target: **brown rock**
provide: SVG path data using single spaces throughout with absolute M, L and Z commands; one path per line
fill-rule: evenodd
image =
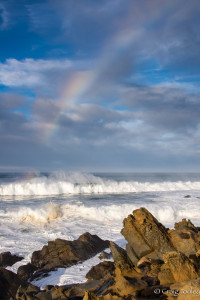
M 178 293 L 178 297 L 175 299 L 182 300 L 188 300 L 195 299 L 200 297 L 200 278 L 192 280 L 186 281 L 184 281 L 179 283 L 175 283 L 171 285 L 169 290 L 172 291 L 177 291 Z M 173 295 L 174 294 L 170 295 L 170 292 L 166 291 L 165 294 L 168 295 L 168 299 L 172 300 L 173 299 L 174 299 Z
M 150 258 L 161 259 L 163 254 L 170 251 L 174 251 L 175 249 L 170 240 L 166 228 L 160 223 L 157 220 L 149 211 L 144 208 L 141 208 L 134 211 L 132 216 L 131 214 L 123 221 L 124 227 L 121 232 L 124 236 L 128 242 L 128 253 L 131 260 L 135 263 L 135 261 L 140 259 L 143 256 L 148 255 Z
M 131 295 L 132 296 L 136 296 L 138 292 L 148 286 L 148 284 L 143 280 L 137 277 L 133 277 L 125 276 L 124 275 L 120 269 L 120 268 L 117 267 L 115 271 L 115 283 L 112 288 L 112 291 L 116 294 L 122 297 L 127 297 Z
M 145 275 L 149 277 L 155 278 L 157 277 L 159 272 L 161 271 L 161 267 L 164 263 L 164 261 L 157 259 L 153 259 L 146 257 L 142 257 L 138 263 L 137 266 L 142 272 Z M 151 285 L 153 285 L 152 283 Z
M 197 229 L 192 223 L 190 220 L 183 219 L 180 223 L 175 223 L 175 230 L 170 230 L 168 231 L 170 239 L 176 250 L 182 252 L 186 255 L 188 255 L 186 256 L 195 255 L 198 250 L 200 250 L 200 237 L 199 233 Z
M 177 252 L 173 251 L 175 252 L 170 252 L 163 255 L 163 258 L 165 263 L 161 268 L 161 270 L 158 275 L 158 279 L 160 280 L 160 284 L 166 284 L 175 282 L 179 282 L 183 281 L 197 278 L 199 275 L 195 265 L 191 262 L 187 256 L 180 252 Z
M 11 266 L 17 262 L 22 260 L 23 258 L 24 257 L 20 257 L 16 255 L 12 255 L 11 252 L 2 252 L 4 253 L 0 253 L 0 267 L 4 267 Z
M 23 265 L 18 268 L 17 273 L 18 277 L 23 280 L 28 280 L 31 276 L 37 269 L 37 267 L 36 267 L 30 263 L 26 264 L 28 265 Z
M 12 297 L 14 299 L 19 286 L 28 286 L 28 284 L 19 279 L 17 275 L 14 273 L 5 269 L 1 268 L 0 269 L 0 299 L 3 300 L 8 300 Z
M 114 268 L 114 263 L 110 261 L 105 261 L 103 262 L 102 262 L 97 265 L 92 267 L 88 273 L 86 274 L 86 278 L 92 280 L 100 280 L 100 279 L 112 277 L 115 267 Z
M 96 296 L 94 293 L 86 291 L 83 300 L 120 300 L 125 299 L 116 295 L 111 295 L 110 293 L 106 295 L 102 296 L 103 295 L 99 296 Z M 133 297 L 132 299 L 134 299 Z
M 111 241 L 110 244 L 110 249 L 112 254 L 113 260 L 114 258 L 115 265 L 121 269 L 132 269 L 134 266 L 127 254 L 125 250 L 122 248 L 118 246 L 118 245 Z
M 59 239 L 52 241 L 48 242 L 48 245 L 43 247 L 41 251 L 35 251 L 32 256 L 31 263 L 35 266 L 39 268 L 45 269 L 49 268 L 58 267 L 68 267 L 83 261 L 95 255 L 103 250 L 109 246 L 109 242 L 101 239 L 97 236 L 86 233 L 82 235 L 76 240 L 70 241 Z

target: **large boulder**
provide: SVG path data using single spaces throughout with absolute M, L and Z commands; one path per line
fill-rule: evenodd
M 121 232 L 124 236 L 127 241 L 128 241 L 127 250 L 128 255 L 134 264 L 142 257 L 146 255 L 151 258 L 156 259 L 162 259 L 163 254 L 170 251 L 174 251 L 175 249 L 172 243 L 169 238 L 166 228 L 160 223 L 158 221 L 149 211 L 144 208 L 141 208 L 134 211 L 133 210 L 133 214 L 124 219 L 123 223 L 124 227 Z
M 160 280 L 160 284 L 167 284 L 171 283 L 184 281 L 198 278 L 199 277 L 199 273 L 195 265 L 191 262 L 187 256 L 180 252 L 177 252 L 173 251 L 175 252 L 170 252 L 163 255 L 164 264 L 161 268 L 161 270 L 158 275 L 158 279 Z
M 92 257 L 106 248 L 109 247 L 109 242 L 103 240 L 96 235 L 92 235 L 89 233 L 85 233 L 80 236 L 77 240 L 71 241 L 60 239 L 56 239 L 55 241 L 51 241 L 46 245 L 41 249 L 43 250 L 33 252 L 31 260 L 31 264 L 41 269 L 46 269 L 58 267 L 68 267 L 88 259 Z
M 9 252 L 4 252 L 0 253 L 0 267 L 4 267 L 11 266 L 17 262 L 22 260 L 23 258 L 24 257 L 20 257 L 16 255 L 12 255 L 11 252 L 7 251 Z

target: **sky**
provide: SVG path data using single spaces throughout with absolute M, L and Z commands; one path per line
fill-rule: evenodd
M 51 171 L 55 170 L 100 172 L 107 171 L 186 171 L 195 172 L 200 170 L 200 8 L 199 0 L 100 0 L 8 0 L 0 1 L 0 171 L 17 171 L 30 170 Z

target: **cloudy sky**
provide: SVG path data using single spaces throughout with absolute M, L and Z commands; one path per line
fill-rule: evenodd
M 0 0 L 0 171 L 21 170 L 33 169 L 46 171 L 50 170 L 85 171 L 199 171 L 200 161 L 200 8 L 199 0 L 108 0 L 19 0 Z

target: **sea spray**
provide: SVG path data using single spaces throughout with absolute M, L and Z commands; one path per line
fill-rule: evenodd
M 66 173 L 62 172 L 60 173 L 54 173 L 49 176 L 43 176 L 26 180 L 21 180 L 10 183 L 4 183 L 0 184 L 0 196 L 36 196 L 59 195 L 67 195 L 90 194 L 109 194 L 132 193 L 148 192 L 171 191 L 179 191 L 200 190 L 200 181 L 178 181 L 150 182 L 128 181 L 116 181 L 98 177 L 91 174 L 79 173 Z

